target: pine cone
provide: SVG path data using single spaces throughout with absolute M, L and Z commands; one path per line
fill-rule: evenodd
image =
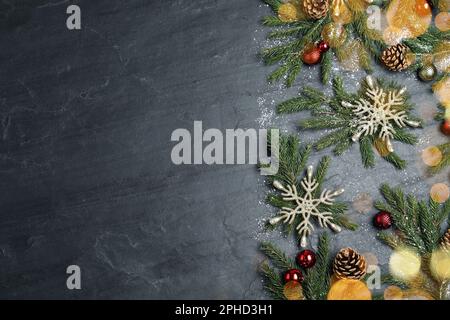
M 450 252 L 450 229 L 448 229 L 441 240 L 441 247 L 446 251 Z
M 317 20 L 322 18 L 326 16 L 329 10 L 329 0 L 303 0 L 303 8 L 304 12 L 309 18 Z
M 354 250 L 350 248 L 346 248 L 341 250 L 337 255 L 334 261 L 333 266 L 333 271 L 337 278 L 341 279 L 346 278 L 351 279 L 355 279 L 360 280 L 366 273 L 366 263 L 365 258 Z
M 408 47 L 402 44 L 398 44 L 385 49 L 382 53 L 381 59 L 384 64 L 389 70 L 394 71 L 401 71 L 407 69 L 411 64 L 407 56 L 409 49 Z

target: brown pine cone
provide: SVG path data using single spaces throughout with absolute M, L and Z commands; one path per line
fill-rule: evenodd
M 341 250 L 337 255 L 334 261 L 333 266 L 333 271 L 337 278 L 341 279 L 345 278 L 350 279 L 355 279 L 360 280 L 366 273 L 366 263 L 365 258 L 354 250 L 350 248 L 346 248 Z
M 441 247 L 446 251 L 450 252 L 450 229 L 448 229 L 446 233 L 444 235 L 441 240 Z
M 385 49 L 382 53 L 381 59 L 383 63 L 389 70 L 394 71 L 401 71 L 407 69 L 411 64 L 407 56 L 409 51 L 408 47 L 402 44 L 398 44 Z
M 329 10 L 329 0 L 303 0 L 303 10 L 304 12 L 309 18 L 317 20 L 322 18 L 326 16 Z

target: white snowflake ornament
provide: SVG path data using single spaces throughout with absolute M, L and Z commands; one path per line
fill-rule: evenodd
M 295 227 L 300 236 L 300 247 L 307 247 L 307 239 L 314 229 L 313 225 L 310 221 L 312 217 L 316 217 L 319 223 L 322 228 L 328 227 L 336 232 L 340 232 L 341 228 L 333 222 L 332 212 L 320 212 L 319 205 L 332 205 L 335 197 L 340 195 L 344 192 L 343 188 L 334 192 L 324 189 L 319 198 L 314 198 L 314 191 L 319 187 L 319 183 L 312 177 L 313 173 L 313 167 L 309 166 L 307 170 L 307 175 L 300 183 L 305 193 L 302 197 L 299 195 L 295 184 L 289 185 L 285 188 L 282 183 L 276 180 L 273 184 L 275 188 L 282 191 L 283 200 L 293 202 L 294 208 L 283 207 L 277 217 L 271 219 L 269 223 L 274 225 L 280 222 L 290 224 L 294 223 L 296 216 L 301 216 L 301 222 Z
M 340 103 L 345 107 L 351 108 L 355 117 L 354 125 L 356 132 L 352 138 L 355 143 L 362 137 L 369 135 L 375 135 L 378 131 L 378 137 L 385 142 L 389 152 L 394 151 L 391 141 L 393 139 L 396 128 L 402 128 L 407 126 L 416 127 L 420 127 L 420 122 L 409 120 L 407 113 L 399 109 L 405 102 L 404 95 L 406 88 L 399 90 L 393 90 L 385 91 L 385 89 L 375 85 L 375 81 L 371 76 L 367 76 L 367 81 L 368 87 L 365 93 L 368 99 L 361 98 L 353 104 L 345 101 Z

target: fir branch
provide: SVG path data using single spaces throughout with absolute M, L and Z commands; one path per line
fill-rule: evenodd
M 293 269 L 296 267 L 294 261 L 293 261 L 286 256 L 280 249 L 276 247 L 272 244 L 268 242 L 263 242 L 261 245 L 261 251 L 269 258 L 271 262 L 276 268 L 287 271 L 288 270 Z
M 383 156 L 384 159 L 390 163 L 393 164 L 396 169 L 401 170 L 405 169 L 407 165 L 407 162 L 399 157 L 396 153 L 391 153 L 386 156 Z
M 407 244 L 416 248 L 421 254 L 425 255 L 430 253 L 435 249 L 439 242 L 440 236 L 440 227 L 448 212 L 450 204 L 446 203 L 441 207 L 439 204 L 432 200 L 427 203 L 422 201 L 417 201 L 413 195 L 406 196 L 400 188 L 392 189 L 387 184 L 383 184 L 380 190 L 386 202 L 375 201 L 375 207 L 380 210 L 390 212 L 396 228 L 401 232 L 403 241 Z M 380 238 L 385 241 L 392 244 L 398 242 L 385 234 L 381 234 Z
M 290 23 L 285 22 L 281 20 L 276 16 L 267 16 L 262 19 L 262 24 L 268 27 L 276 27 L 288 25 Z
M 375 159 L 374 154 L 375 156 L 372 146 L 372 141 L 369 137 L 365 137 L 360 140 L 360 152 L 362 157 L 362 161 L 365 168 L 370 168 L 375 166 Z
M 285 298 L 283 291 L 283 287 L 281 278 L 279 274 L 266 263 L 263 263 L 260 268 L 260 272 L 263 277 L 264 285 L 264 287 L 274 299 L 280 300 L 284 300 Z
M 325 300 L 329 289 L 330 283 L 330 278 L 329 274 L 330 270 L 329 251 L 329 237 L 325 233 L 320 236 L 319 241 L 318 247 L 316 255 L 316 264 L 312 269 L 308 270 L 303 283 L 304 293 L 306 298 L 310 300 Z
M 324 54 L 323 55 L 321 65 L 321 79 L 323 84 L 327 84 L 330 78 L 332 69 L 332 55 L 331 50 L 329 50 Z
M 395 234 L 384 231 L 382 232 L 380 232 L 377 236 L 378 239 L 383 242 L 387 245 L 393 249 L 395 249 L 401 245 L 402 244 L 402 240 L 396 235 Z

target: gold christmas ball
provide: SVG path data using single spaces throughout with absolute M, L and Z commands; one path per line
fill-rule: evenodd
M 283 293 L 287 300 L 303 300 L 304 298 L 302 285 L 299 282 L 295 281 L 289 281 L 284 285 L 283 289 Z
M 337 23 L 331 22 L 324 26 L 323 30 L 322 31 L 322 39 L 326 42 L 328 43 L 331 48 L 337 48 L 343 45 L 345 42 L 347 38 L 347 33 L 343 25 Z
M 450 108 L 450 77 L 448 76 L 447 76 L 433 84 L 432 88 L 434 93 L 441 104 L 447 108 Z
M 440 12 L 435 18 L 435 25 L 440 31 L 445 32 L 449 31 L 450 29 L 450 13 L 448 12 Z
M 331 287 L 328 293 L 327 298 L 329 300 L 372 300 L 372 295 L 370 291 L 365 283 L 359 280 L 346 279 L 342 279 L 335 282 Z
M 278 16 L 281 21 L 289 23 L 294 22 L 299 20 L 299 13 L 297 8 L 294 4 L 290 3 L 285 3 L 281 5 L 280 5 L 278 9 Z
M 450 198 L 450 190 L 448 186 L 446 184 L 442 183 L 438 183 L 433 185 L 430 191 L 430 196 L 435 202 L 443 204 L 444 203 Z
M 420 257 L 416 252 L 409 248 L 402 247 L 395 250 L 392 254 L 390 258 L 389 264 L 390 272 L 394 277 L 404 281 L 408 281 L 412 280 L 417 277 L 420 271 L 421 265 L 421 261 Z
M 426 82 L 431 81 L 434 79 L 437 73 L 437 69 L 436 68 L 433 64 L 429 64 L 424 66 L 419 70 L 418 75 L 421 80 Z

